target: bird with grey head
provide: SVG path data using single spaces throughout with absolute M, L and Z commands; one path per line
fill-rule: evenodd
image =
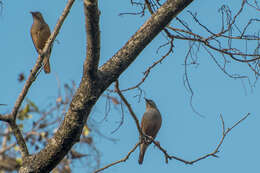
M 31 27 L 30 34 L 31 32 L 31 37 L 33 41 L 35 47 L 39 55 L 40 54 L 41 54 L 44 47 L 51 33 L 48 25 L 45 21 L 41 13 L 39 12 L 31 12 L 33 19 L 33 23 Z M 49 50 L 43 60 L 44 68 L 44 72 L 47 73 L 45 74 L 50 73 L 51 69 L 50 70 L 50 65 L 49 61 L 51 50 Z
M 152 137 L 154 140 L 161 126 L 162 120 L 160 112 L 157 107 L 154 101 L 149 99 L 146 99 L 145 97 L 146 105 L 146 110 L 142 118 L 141 125 L 142 132 L 146 135 Z M 144 154 L 145 154 L 147 148 L 151 143 L 152 142 L 144 139 L 139 139 L 141 140 L 139 158 L 138 163 L 141 164 L 143 163 Z

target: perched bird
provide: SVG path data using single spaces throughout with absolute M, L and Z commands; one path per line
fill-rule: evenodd
M 146 104 L 146 110 L 142 118 L 141 125 L 142 132 L 146 135 L 151 137 L 154 139 L 156 136 L 161 126 L 162 120 L 161 115 L 154 101 L 145 98 Z M 142 164 L 145 152 L 147 148 L 151 143 L 151 141 L 149 141 L 146 139 L 141 139 L 140 150 L 138 163 L 141 164 Z
M 41 13 L 39 12 L 31 12 L 33 19 L 33 23 L 30 31 L 33 42 L 38 54 L 41 54 L 46 42 L 48 39 L 51 33 L 48 25 L 45 21 Z M 44 72 L 46 73 L 50 73 L 51 70 L 50 67 L 49 59 L 50 55 L 50 50 L 46 55 L 43 60 L 44 68 Z

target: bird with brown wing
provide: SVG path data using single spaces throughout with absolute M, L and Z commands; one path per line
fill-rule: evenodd
M 33 42 L 38 54 L 41 54 L 44 47 L 51 33 L 48 25 L 45 21 L 41 13 L 39 12 L 31 12 L 33 19 L 33 23 L 30 31 Z M 49 57 L 50 59 L 50 51 L 48 51 L 43 60 L 44 68 L 44 72 L 46 73 L 50 73 L 51 69 L 50 68 Z
M 146 135 L 152 137 L 154 140 L 161 126 L 162 120 L 161 115 L 156 105 L 153 100 L 147 99 L 145 99 L 146 103 L 146 110 L 142 118 L 141 125 L 142 132 Z M 151 143 L 151 142 L 144 138 L 145 139 L 141 139 L 140 150 L 138 163 L 141 164 L 143 163 L 143 160 L 145 152 L 147 148 Z

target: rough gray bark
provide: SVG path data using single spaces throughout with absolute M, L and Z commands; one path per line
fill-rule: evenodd
M 49 140 L 47 146 L 38 153 L 29 156 L 24 159 L 23 164 L 19 172 L 23 173 L 34 172 L 50 172 L 63 158 L 69 151 L 74 144 L 79 141 L 83 127 L 87 120 L 92 108 L 98 99 L 105 90 L 111 84 L 122 74 L 137 57 L 139 54 L 155 37 L 173 18 L 194 0 L 168 0 L 156 13 L 152 15 L 150 19 L 143 25 L 119 51 L 102 66 L 98 70 L 97 68 L 99 61 L 99 40 L 94 40 L 99 38 L 99 34 L 93 36 L 92 47 L 87 47 L 87 55 L 84 64 L 84 72 L 79 86 L 73 98 L 68 111 L 63 122 L 53 137 Z M 95 8 L 97 9 L 97 0 L 84 0 L 85 10 L 85 16 L 91 16 L 87 14 L 88 10 Z M 92 20 L 86 19 L 86 27 L 87 32 L 92 32 L 90 27 L 95 27 L 95 21 L 98 21 L 98 14 L 92 16 Z M 91 40 L 88 36 L 87 40 Z M 88 8 L 90 6 L 93 8 Z

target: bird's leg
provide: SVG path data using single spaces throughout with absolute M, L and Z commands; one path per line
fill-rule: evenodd
M 144 142 L 148 144 L 150 144 L 152 142 L 153 138 L 152 136 L 146 135 L 144 133 Z
M 145 143 L 146 139 L 146 136 L 145 135 L 141 135 L 139 138 L 141 143 Z

